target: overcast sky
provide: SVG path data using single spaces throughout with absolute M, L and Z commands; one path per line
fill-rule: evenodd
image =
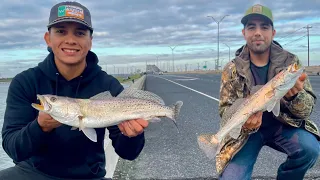
M 207 63 L 209 69 L 213 69 L 215 60 L 217 56 L 217 23 L 206 16 L 213 16 L 218 22 L 223 16 L 227 15 L 220 24 L 220 59 L 223 66 L 229 59 L 229 45 L 231 57 L 233 59 L 235 51 L 245 43 L 241 33 L 242 26 L 240 21 L 246 9 L 257 2 L 272 9 L 277 33 L 275 39 L 286 49 L 296 53 L 306 66 L 307 64 L 307 31 L 305 27 L 309 24 L 312 28 L 310 30 L 310 65 L 320 65 L 320 0 L 279 0 L 275 1 L 263 0 L 258 1 L 252 0 L 226 0 L 222 1 L 212 0 L 78 0 L 91 11 L 94 29 L 92 50 L 97 54 L 100 60 L 99 64 L 110 73 L 118 72 L 123 73 L 132 67 L 144 70 L 146 62 L 155 64 L 158 56 L 158 65 L 165 70 L 172 65 L 172 51 L 169 46 L 177 46 L 174 50 L 174 62 L 176 70 L 185 69 L 187 63 L 189 68 L 196 69 Z M 28 68 L 36 65 L 45 58 L 48 53 L 43 36 L 46 30 L 50 8 L 60 1 L 52 0 L 2 0 L 0 8 L 0 75 L 5 77 L 12 76 Z

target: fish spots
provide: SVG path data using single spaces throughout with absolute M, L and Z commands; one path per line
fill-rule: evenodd
M 265 96 L 268 98 L 272 98 L 274 95 L 274 90 L 269 90 L 271 91 L 267 92 Z

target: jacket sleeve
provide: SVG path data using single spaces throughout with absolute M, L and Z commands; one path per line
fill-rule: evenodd
M 2 145 L 5 152 L 16 162 L 22 161 L 27 159 L 30 157 L 40 149 L 42 145 L 46 143 L 46 138 L 48 135 L 48 133 L 43 132 L 38 123 L 36 119 L 36 111 L 32 108 L 30 99 L 27 96 L 27 91 L 15 77 L 10 84 L 7 95 L 6 106 L 3 125 L 2 130 Z
M 119 126 L 117 126 L 106 127 L 109 131 L 109 137 L 112 141 L 112 144 L 115 150 L 115 151 L 121 158 L 129 160 L 133 160 L 137 158 L 141 152 L 144 146 L 145 142 L 145 138 L 144 133 L 141 134 L 135 137 L 130 138 L 122 134 L 118 127 Z M 114 79 L 111 84 L 110 89 L 110 90 L 115 96 L 121 93 L 124 88 L 123 87 L 118 81 L 118 80 Z
M 233 82 L 234 84 L 234 78 L 233 78 L 235 74 L 236 73 L 234 64 L 232 63 L 230 63 L 226 65 L 223 71 L 221 76 L 220 89 L 220 93 L 219 110 L 219 114 L 221 118 L 222 118 L 227 109 L 229 108 L 238 97 L 235 91 L 234 92 L 234 87 Z M 221 122 L 221 125 L 225 124 L 223 123 L 225 122 Z
M 292 115 L 293 115 L 297 118 L 305 119 L 309 117 L 315 105 L 316 100 L 316 96 L 313 91 L 309 78 L 307 76 L 307 78 L 304 82 L 304 89 L 297 94 L 291 99 L 290 100 L 286 99 L 283 99 L 286 101 L 284 101 L 286 106 Z M 298 62 L 297 63 L 300 68 L 302 66 L 300 61 L 299 60 L 296 56 L 294 62 Z
M 219 112 L 220 117 L 222 118 L 224 114 L 233 104 L 238 98 L 243 98 L 239 96 L 235 90 L 236 87 L 243 87 L 243 83 L 242 85 L 238 78 L 237 80 L 236 69 L 235 64 L 231 62 L 226 65 L 223 71 L 221 76 L 220 91 Z M 256 132 L 260 128 L 252 129 L 248 129 L 243 127 L 242 130 L 243 133 L 250 134 Z M 221 119 L 220 126 L 224 126 L 226 122 L 222 120 Z

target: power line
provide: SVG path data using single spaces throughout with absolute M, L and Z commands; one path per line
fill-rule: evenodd
M 305 27 L 302 27 L 293 32 L 285 36 L 278 39 L 279 40 L 280 40 L 289 36 L 304 28 Z
M 284 46 L 291 43 L 296 42 L 302 39 L 308 35 L 305 35 L 299 38 L 289 42 L 283 45 Z

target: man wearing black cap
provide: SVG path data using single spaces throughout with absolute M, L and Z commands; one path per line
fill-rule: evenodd
M 38 111 L 31 107 L 31 103 L 39 103 L 35 94 L 51 94 L 76 98 L 89 98 L 103 91 L 109 91 L 113 96 L 117 96 L 123 89 L 122 85 L 113 77 L 102 71 L 98 64 L 98 57 L 91 51 L 93 27 L 89 10 L 78 2 L 62 2 L 52 7 L 49 19 L 48 30 L 45 34 L 44 38 L 48 46 L 49 55 L 35 67 L 22 72 L 14 77 L 9 88 L 2 132 L 2 145 L 4 150 L 13 160 L 16 166 L 0 171 L 0 179 L 7 180 L 13 180 L 80 179 L 103 179 L 106 173 L 105 166 L 106 159 L 104 149 L 105 128 L 96 128 L 97 142 L 92 141 L 84 135 L 83 131 L 73 130 L 68 126 L 61 124 L 47 114 Z M 139 119 L 125 122 L 115 126 L 108 127 L 109 135 L 116 153 L 122 158 L 132 160 L 138 156 L 143 148 L 145 140 L 143 131 L 148 125 L 147 121 Z
M 240 135 L 237 139 L 226 137 L 220 145 L 220 150 L 216 156 L 216 168 L 220 179 L 233 180 L 247 180 L 251 179 L 253 168 L 261 148 L 265 145 L 288 155 L 287 160 L 278 168 L 277 179 L 282 180 L 302 180 L 307 172 L 315 163 L 319 155 L 319 142 L 320 138 L 319 131 L 315 123 L 309 119 L 316 101 L 316 97 L 306 74 L 302 74 L 294 86 L 285 96 L 282 100 L 280 114 L 278 117 L 273 116 L 272 112 L 259 112 L 251 116 L 242 127 Z M 221 118 L 237 98 L 248 97 L 253 86 L 258 85 L 264 85 L 280 71 L 287 67 L 290 63 L 296 63 L 301 67 L 301 62 L 297 56 L 283 49 L 280 44 L 273 40 L 276 33 L 274 26 L 272 13 L 270 9 L 264 6 L 257 4 L 248 9 L 241 21 L 244 26 L 242 31 L 246 44 L 236 51 L 236 57 L 229 63 L 224 68 L 222 73 L 220 95 L 219 111 Z M 227 122 L 221 122 L 222 125 Z

